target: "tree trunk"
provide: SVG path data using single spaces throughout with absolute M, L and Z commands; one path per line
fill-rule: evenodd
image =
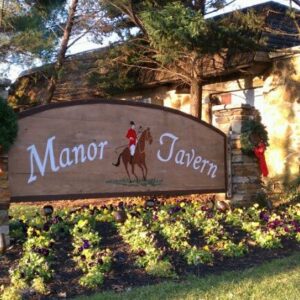
M 62 67 L 65 60 L 66 50 L 67 52 L 68 46 L 68 45 L 74 23 L 74 18 L 77 8 L 78 4 L 78 0 L 72 0 L 69 10 L 68 15 L 68 19 L 66 25 L 64 29 L 64 33 L 62 39 L 60 49 L 58 54 L 57 61 L 55 65 L 53 73 L 51 77 L 47 88 L 46 95 L 43 100 L 43 104 L 47 104 L 50 103 L 53 97 L 55 90 L 58 78 L 58 74 Z
M 0 0 L 1 2 L 0 15 L 0 32 L 1 30 L 2 25 L 3 21 L 4 15 L 4 10 L 5 0 L 1 0 L 3 1 Z
M 205 16 L 205 10 L 206 0 L 196 0 L 195 2 L 194 0 L 194 5 L 196 10 L 201 12 L 203 16 L 204 14 Z
M 201 121 L 202 115 L 202 87 L 199 81 L 195 79 L 193 80 L 192 80 L 190 88 L 191 100 L 190 112 L 192 116 L 199 118 Z

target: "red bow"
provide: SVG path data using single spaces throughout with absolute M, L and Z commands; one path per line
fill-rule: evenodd
M 262 142 L 261 142 L 254 148 L 254 152 L 256 156 L 258 159 L 261 172 L 264 177 L 267 177 L 269 172 L 268 169 L 266 162 L 264 153 L 266 149 L 266 145 Z

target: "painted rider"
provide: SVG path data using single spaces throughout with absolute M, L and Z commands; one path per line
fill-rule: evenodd
M 132 164 L 134 155 L 135 153 L 137 141 L 137 134 L 135 128 L 135 124 L 132 120 L 130 123 L 130 127 L 127 133 L 126 138 L 130 139 L 129 140 L 130 159 L 130 163 Z

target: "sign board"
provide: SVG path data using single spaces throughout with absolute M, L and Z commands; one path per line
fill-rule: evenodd
M 226 136 L 220 130 L 179 111 L 159 106 L 118 100 L 88 100 L 46 105 L 22 112 L 19 116 L 19 131 L 17 139 L 9 153 L 9 181 L 12 201 L 22 201 L 95 198 L 121 196 L 205 193 L 226 192 Z

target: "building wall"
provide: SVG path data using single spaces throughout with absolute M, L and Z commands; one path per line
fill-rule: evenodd
M 288 182 L 297 176 L 300 176 L 300 85 L 300 55 L 291 58 L 275 62 L 269 75 L 265 77 L 263 88 L 264 100 L 260 110 L 262 118 L 262 122 L 266 125 L 269 135 L 269 141 L 270 145 L 266 153 L 266 157 L 270 172 L 270 177 L 284 182 Z
M 205 121 L 209 120 L 209 108 L 208 104 L 210 95 L 215 95 L 221 100 L 222 104 L 232 105 L 247 104 L 255 107 L 260 113 L 262 122 L 267 128 L 269 139 L 269 146 L 265 154 L 269 170 L 269 183 L 277 185 L 279 183 L 287 183 L 293 180 L 295 177 L 300 176 L 300 54 L 289 58 L 276 58 L 271 68 L 262 76 L 253 77 L 249 76 L 242 79 L 208 85 L 203 88 L 203 113 Z M 216 123 L 215 119 L 210 122 Z

